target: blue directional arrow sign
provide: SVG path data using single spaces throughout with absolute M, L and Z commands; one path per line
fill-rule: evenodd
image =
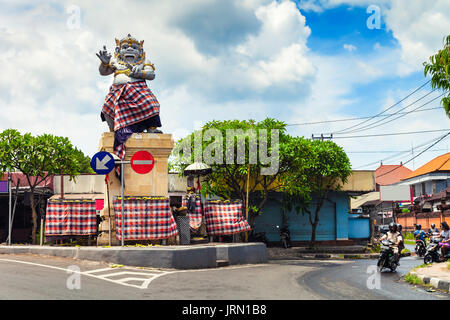
M 100 151 L 93 156 L 90 163 L 93 170 L 98 174 L 107 174 L 113 170 L 115 164 L 113 156 L 109 153 L 104 151 Z

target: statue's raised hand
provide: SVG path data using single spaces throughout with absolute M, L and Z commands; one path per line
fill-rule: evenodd
M 100 50 L 98 54 L 97 52 L 96 54 L 103 64 L 107 65 L 108 64 L 109 64 L 111 58 L 111 54 L 108 53 L 106 49 L 106 46 L 103 46 L 103 50 Z

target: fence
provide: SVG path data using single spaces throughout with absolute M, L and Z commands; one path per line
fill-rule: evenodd
M 430 228 L 430 225 L 434 223 L 439 229 L 441 222 L 445 221 L 450 224 L 450 210 L 443 213 L 439 212 L 424 212 L 416 213 L 412 212 L 397 214 L 397 223 L 402 224 L 404 231 L 414 231 L 414 224 L 420 224 L 423 230 L 426 230 Z

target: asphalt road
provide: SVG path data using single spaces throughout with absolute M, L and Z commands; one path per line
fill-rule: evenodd
M 417 265 L 421 264 L 422 260 L 415 257 L 403 258 L 397 273 L 385 272 L 378 274 L 371 272 L 377 260 L 359 260 L 345 261 L 287 260 L 272 261 L 263 265 L 250 265 L 198 270 L 168 270 L 127 267 L 110 268 L 108 264 L 53 257 L 48 257 L 29 255 L 0 255 L 0 299 L 39 300 L 55 299 L 60 300 L 75 300 L 79 299 L 98 300 L 140 300 L 144 299 L 185 300 L 296 300 L 312 299 L 317 300 L 343 299 L 347 300 L 360 299 L 417 299 L 422 300 L 435 299 L 439 300 L 450 299 L 449 295 L 437 292 L 431 293 L 421 288 L 415 288 L 401 280 L 401 276 Z

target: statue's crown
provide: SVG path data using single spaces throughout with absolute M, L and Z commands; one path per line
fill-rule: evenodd
M 128 43 L 129 45 L 133 44 L 137 44 L 141 47 L 139 48 L 143 48 L 143 46 L 144 40 L 140 41 L 140 42 L 129 34 L 128 35 L 120 40 L 116 39 L 115 39 L 117 47 L 119 47 L 124 43 Z

